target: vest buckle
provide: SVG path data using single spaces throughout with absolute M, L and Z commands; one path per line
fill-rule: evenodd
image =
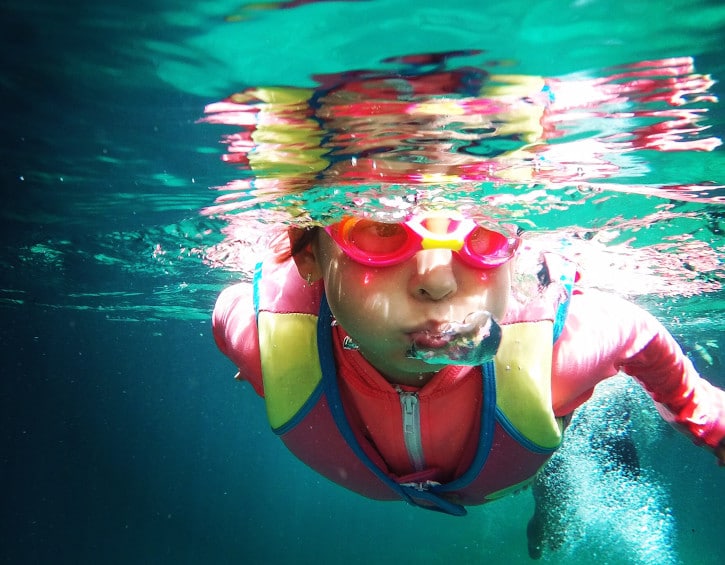
M 436 481 L 428 480 L 426 481 L 416 481 L 404 483 L 400 483 L 400 486 L 405 487 L 412 488 L 420 492 L 427 492 L 433 487 L 442 485 L 441 483 Z

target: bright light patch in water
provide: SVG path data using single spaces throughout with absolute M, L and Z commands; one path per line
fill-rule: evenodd
M 571 252 L 582 265 L 582 283 L 627 295 L 687 296 L 720 290 L 723 278 L 723 251 L 714 245 L 721 230 L 719 205 L 725 197 L 725 179 L 711 176 L 722 168 L 719 139 L 710 126 L 708 112 L 717 104 L 711 76 L 696 71 L 692 57 L 651 60 L 556 77 L 504 73 L 494 62 L 482 63 L 477 50 L 390 58 L 374 68 L 315 75 L 316 87 L 258 84 L 207 106 L 203 122 L 236 127 L 221 139 L 226 148 L 223 159 L 240 171 L 237 178 L 219 187 L 219 197 L 201 213 L 228 222 L 227 240 L 206 251 L 209 263 L 240 271 L 250 260 L 234 250 L 258 246 L 260 238 L 280 225 L 327 225 L 348 214 L 398 222 L 419 211 L 454 209 L 482 222 L 513 222 L 525 230 L 532 249 L 553 243 L 552 251 Z
M 478 52 L 420 55 L 415 58 L 400 58 L 401 69 L 359 70 L 316 76 L 317 89 L 272 85 L 249 88 L 208 106 L 203 122 L 236 126 L 240 131 L 222 137 L 228 150 L 222 159 L 240 168 L 241 177 L 222 187 L 219 202 L 205 211 L 209 214 L 227 214 L 252 209 L 287 211 L 294 220 L 326 223 L 345 213 L 387 214 L 390 206 L 477 207 L 492 218 L 531 216 L 564 210 L 602 193 L 644 194 L 685 201 L 722 201 L 722 180 L 677 174 L 665 175 L 651 163 L 661 153 L 710 152 L 722 143 L 707 127 L 707 112 L 716 101 L 711 77 L 696 73 L 691 57 L 645 61 L 562 78 L 496 73 L 495 67 L 453 66 L 450 62 Z

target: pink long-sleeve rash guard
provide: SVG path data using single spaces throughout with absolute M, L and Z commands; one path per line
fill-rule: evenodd
M 553 407 L 557 415 L 568 414 L 590 397 L 597 383 L 621 371 L 637 379 L 657 404 L 658 409 L 664 418 L 691 436 L 696 443 L 715 448 L 725 438 L 725 393 L 700 377 L 691 362 L 683 353 L 676 341 L 657 319 L 641 308 L 616 296 L 590 290 L 583 292 L 575 292 L 572 297 L 564 330 L 554 349 L 552 380 Z

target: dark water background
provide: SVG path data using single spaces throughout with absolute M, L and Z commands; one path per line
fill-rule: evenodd
M 219 241 L 221 222 L 198 215 L 217 196 L 206 188 L 234 179 L 234 172 L 218 162 L 220 129 L 197 122 L 205 105 L 249 84 L 304 83 L 313 72 L 331 72 L 377 62 L 385 55 L 454 48 L 489 42 L 503 55 L 523 61 L 520 70 L 548 75 L 666 55 L 695 55 L 700 70 L 723 77 L 723 10 L 719 2 L 627 2 L 521 3 L 487 8 L 486 26 L 469 24 L 478 3 L 450 6 L 377 2 L 327 3 L 269 12 L 243 8 L 240 2 L 183 3 L 157 0 L 150 2 L 3 2 L 1 15 L 2 191 L 0 269 L 2 388 L 0 411 L 2 510 L 0 561 L 10 563 L 525 563 L 525 526 L 533 505 L 527 493 L 472 510 L 466 519 L 454 519 L 405 507 L 367 501 L 325 482 L 291 457 L 269 433 L 262 404 L 248 387 L 232 382 L 233 368 L 215 349 L 207 320 L 217 292 L 238 276 L 204 264 L 201 250 Z M 725 517 L 722 473 L 709 457 L 663 427 L 656 427 L 641 457 L 670 498 L 649 502 L 671 507 L 676 533 L 660 557 L 642 557 L 635 549 L 649 540 L 645 531 L 623 542 L 616 527 L 592 526 L 571 551 L 549 557 L 550 562 L 719 564 L 725 552 L 721 532 Z M 652 307 L 666 316 L 705 376 L 722 385 L 722 295 L 716 293 L 694 300 L 652 300 Z M 526 28 L 534 42 L 501 44 L 507 28 Z M 717 131 L 724 134 L 721 106 L 712 110 Z M 251 22 L 248 27 L 233 27 L 229 17 Z

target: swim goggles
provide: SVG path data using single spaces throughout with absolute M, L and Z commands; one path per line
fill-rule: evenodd
M 512 258 L 520 242 L 520 238 L 488 229 L 467 218 L 438 215 L 414 216 L 403 223 L 386 223 L 358 217 L 349 217 L 324 229 L 350 259 L 362 264 L 377 267 L 390 266 L 404 262 L 421 250 L 438 249 L 451 249 L 465 263 L 475 268 L 484 269 L 498 267 Z

